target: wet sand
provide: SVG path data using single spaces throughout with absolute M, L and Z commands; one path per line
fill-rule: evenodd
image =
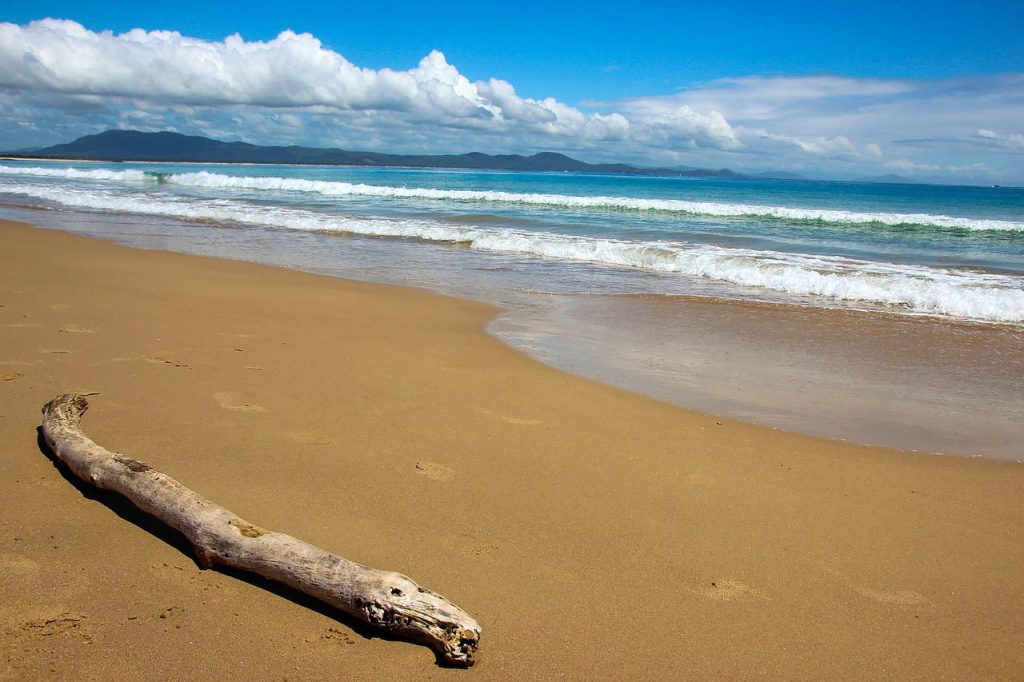
M 780 432 L 685 410 L 545 367 L 483 333 L 496 308 L 416 290 L 352 282 L 263 266 L 140 250 L 5 222 L 0 227 L 0 424 L 6 467 L 0 482 L 0 676 L 12 679 L 192 679 L 678 678 L 1005 679 L 1024 677 L 1024 467 L 1016 463 L 905 453 Z M 97 391 L 83 427 L 98 443 L 141 459 L 260 526 L 293 534 L 358 562 L 404 572 L 468 610 L 484 627 L 478 665 L 468 672 L 438 668 L 429 649 L 370 637 L 328 611 L 243 576 L 200 570 L 180 541 L 112 497 L 92 495 L 70 483 L 39 448 L 36 431 L 41 404 L 67 390 Z
M 535 271 L 523 279 L 503 267 L 486 273 L 478 267 L 455 266 L 446 250 L 409 240 L 388 240 L 386 249 L 349 237 L 289 234 L 285 237 L 178 222 L 151 223 L 132 216 L 5 208 L 8 218 L 142 248 L 263 263 L 356 280 L 414 286 L 497 305 L 503 312 L 487 324 L 488 332 L 556 368 L 638 392 L 684 407 L 766 426 L 866 444 L 917 451 L 1021 460 L 1024 437 L 1024 329 L 1018 326 L 958 322 L 943 318 L 683 296 L 541 293 L 522 285 L 545 274 Z M 519 264 L 529 270 L 546 262 L 533 260 Z
M 939 318 L 675 296 L 553 296 L 539 297 L 522 311 L 514 308 L 491 322 L 490 331 L 550 365 L 690 408 L 776 428 L 885 447 L 962 456 L 982 456 L 1021 462 L 1024 452 L 1024 330 L 1016 326 L 959 322 Z

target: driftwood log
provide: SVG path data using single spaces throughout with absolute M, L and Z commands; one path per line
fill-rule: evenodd
M 191 544 L 201 567 L 208 568 L 219 565 L 241 569 L 287 585 L 339 609 L 387 634 L 420 642 L 430 646 L 444 663 L 471 667 L 481 632 L 474 618 L 444 598 L 420 586 L 402 574 L 365 567 L 290 536 L 256 527 L 224 508 L 204 498 L 172 478 L 135 459 L 106 450 L 89 439 L 80 428 L 80 418 L 89 406 L 85 396 L 65 393 L 43 406 L 42 433 L 51 450 L 76 476 L 95 487 L 118 492 L 142 510 L 183 534 Z

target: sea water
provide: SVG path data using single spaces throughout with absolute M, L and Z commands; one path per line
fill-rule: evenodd
M 310 166 L 0 161 L 0 202 L 4 216 L 116 239 L 133 245 L 265 262 L 342 276 L 425 287 L 500 303 L 512 311 L 492 325 L 492 332 L 548 362 L 681 403 L 773 425 L 874 442 L 878 419 L 838 430 L 836 414 L 811 414 L 814 425 L 777 417 L 782 413 L 814 413 L 813 406 L 781 411 L 768 400 L 709 401 L 722 376 L 708 375 L 705 388 L 687 386 L 684 355 L 703 343 L 711 350 L 730 346 L 727 330 L 704 339 L 681 319 L 713 327 L 694 305 L 724 301 L 796 309 L 808 314 L 867 314 L 875 319 L 928 320 L 949 328 L 991 329 L 981 334 L 1012 350 L 1024 332 L 1024 189 L 778 180 Z M 970 452 L 986 448 L 915 436 L 886 441 L 882 444 Z M 1023 417 L 1012 386 L 999 386 L 996 425 Z M 789 338 L 793 372 L 806 375 L 791 385 L 794 396 L 805 391 L 810 370 L 799 338 Z M 974 399 L 995 389 L 986 378 L 973 398 L 959 400 L 954 412 L 994 410 Z M 893 366 L 891 382 L 906 382 L 908 396 L 929 379 L 901 375 L 909 361 L 905 357 Z M 1018 371 L 1016 361 L 991 360 L 977 373 L 997 377 Z M 782 358 L 748 357 L 753 386 L 759 365 L 786 363 Z M 948 417 L 913 413 L 917 433 L 922 419 L 948 422 Z M 837 337 L 857 334 L 847 322 L 833 329 Z M 1001 437 L 1013 456 L 1013 428 Z M 842 390 L 821 379 L 816 391 Z M 769 313 L 763 324 L 786 325 Z M 857 391 L 889 391 L 893 388 L 875 385 Z M 958 334 L 929 335 L 933 343 Z M 836 353 L 824 365 L 844 360 Z

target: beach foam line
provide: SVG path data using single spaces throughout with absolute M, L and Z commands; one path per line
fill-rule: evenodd
M 500 228 L 448 224 L 437 221 L 414 219 L 352 218 L 293 208 L 257 205 L 230 199 L 201 200 L 167 196 L 134 196 L 102 189 L 87 190 L 37 185 L 5 185 L 1 191 L 43 199 L 73 208 L 169 217 L 185 220 L 247 225 L 279 229 L 415 239 L 464 245 L 479 250 L 556 259 L 564 261 L 625 267 L 710 280 L 801 296 L 893 306 L 896 310 L 979 321 L 1018 324 L 1024 322 L 1024 278 L 959 270 L 872 262 L 851 259 L 693 244 L 685 242 L 645 242 Z
M 58 168 L 10 166 L 0 165 L 0 174 L 60 178 L 80 180 L 123 181 L 136 182 L 148 180 L 149 176 L 145 171 L 137 170 L 118 170 L 96 169 Z
M 510 192 L 502 191 L 402 187 L 292 178 L 229 175 L 209 172 L 167 173 L 130 170 L 120 171 L 0 166 L 0 173 L 7 174 L 137 182 L 146 180 L 193 187 L 216 189 L 222 188 L 315 193 L 326 196 L 362 196 L 369 197 L 503 203 L 577 209 L 598 209 L 677 213 L 699 217 L 756 218 L 809 223 L 898 227 L 923 227 L 970 231 L 1024 231 L 1024 222 L 915 213 L 862 212 L 840 210 L 668 199 Z

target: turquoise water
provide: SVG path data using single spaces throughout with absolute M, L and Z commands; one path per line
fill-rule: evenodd
M 358 270 L 365 277 L 412 284 L 443 285 L 446 275 L 455 293 L 491 288 L 557 292 L 679 294 L 873 310 L 1018 325 L 1024 323 L 1024 189 L 766 180 L 698 179 L 576 174 L 246 165 L 130 164 L 7 161 L 0 163 L 0 205 L 31 208 L 88 221 L 91 214 L 117 214 L 118 223 L 160 239 L 163 249 L 192 250 L 205 243 L 220 255 L 313 264 L 316 269 Z
M 132 164 L 0 161 L 0 216 L 150 248 L 261 262 L 362 280 L 413 285 L 500 304 L 506 311 L 489 325 L 490 333 L 550 365 L 704 411 L 786 429 L 886 446 L 1024 460 L 1024 411 L 1019 388 L 1024 375 L 1024 189 L 757 180 L 699 179 L 433 170 L 234 165 Z M 754 301 L 768 305 L 718 305 L 721 300 Z M 833 314 L 838 307 L 870 314 Z

